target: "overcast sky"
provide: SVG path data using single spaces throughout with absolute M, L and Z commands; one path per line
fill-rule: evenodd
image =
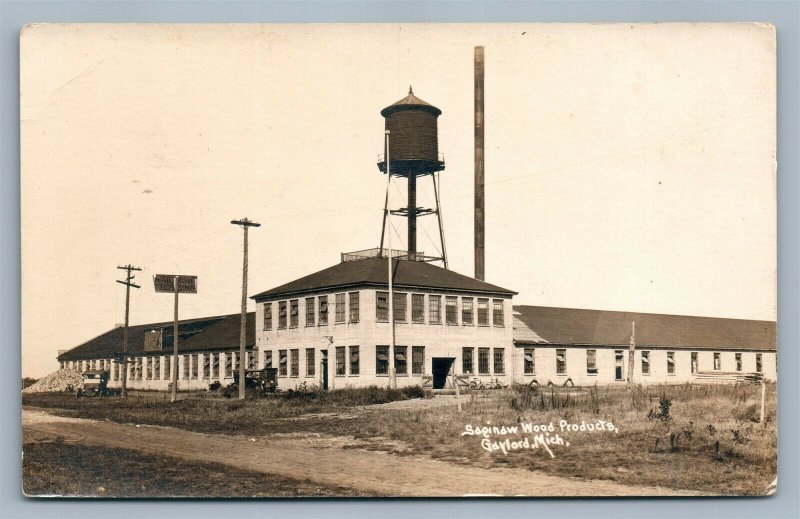
M 773 31 L 760 25 L 393 25 L 37 25 L 23 31 L 21 42 L 23 376 L 41 376 L 54 369 L 58 350 L 71 348 L 124 321 L 124 291 L 118 266 L 129 263 L 143 268 L 131 300 L 131 324 L 172 320 L 172 295 L 154 293 L 152 275 L 162 272 L 198 275 L 199 294 L 181 297 L 181 318 L 238 313 L 241 294 L 242 231 L 228 222 L 245 216 L 263 225 L 250 231 L 250 295 L 335 264 L 341 252 L 378 246 L 386 182 L 375 166 L 384 135 L 380 110 L 406 95 L 410 84 L 417 96 L 440 108 L 439 148 L 447 163 L 441 178 L 442 214 L 451 269 L 473 275 L 473 47 L 486 46 L 486 281 L 520 292 L 514 303 L 773 320 L 776 314 L 775 123 L 775 48 Z M 418 249 L 436 253 L 436 217 L 420 219 Z M 418 205 L 433 206 L 428 179 L 422 180 Z M 394 245 L 405 247 L 405 226 L 398 220 Z M 391 191 L 396 206 L 404 205 L 402 188 Z

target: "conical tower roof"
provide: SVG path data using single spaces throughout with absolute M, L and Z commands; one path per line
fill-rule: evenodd
M 410 85 L 408 95 L 402 99 L 385 108 L 381 112 L 381 116 L 386 117 L 395 112 L 403 110 L 425 110 L 430 112 L 437 116 L 441 115 L 441 110 L 414 95 L 412 87 Z

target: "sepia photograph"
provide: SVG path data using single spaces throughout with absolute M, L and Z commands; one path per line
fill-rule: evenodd
M 777 404 L 776 31 L 766 23 L 249 24 L 33 24 L 20 32 L 22 492 L 33 498 L 241 498 L 769 496 L 777 491 Z

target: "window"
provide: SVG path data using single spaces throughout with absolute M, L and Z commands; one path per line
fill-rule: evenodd
M 650 374 L 650 351 L 642 351 L 641 354 L 642 370 L 642 374 Z
M 146 376 L 146 380 L 152 380 L 153 370 L 153 368 L 152 357 L 146 357 L 145 362 Z
M 446 324 L 451 325 L 458 325 L 458 298 L 454 296 L 446 296 Z
M 504 327 L 504 319 L 503 300 L 499 299 L 493 299 L 493 326 Z
M 504 366 L 504 356 L 505 348 L 494 348 L 493 355 L 493 370 L 495 374 L 501 374 L 505 373 Z
M 488 300 L 489 299 L 478 298 L 478 326 L 489 326 Z
M 209 379 L 211 375 L 211 358 L 214 354 L 207 356 L 205 354 L 201 356 L 203 371 L 203 379 Z
M 474 374 L 474 364 L 473 362 L 474 348 L 470 347 L 462 347 L 462 374 Z
M 713 369 L 716 370 L 720 370 L 721 368 L 721 354 L 718 352 L 714 352 L 713 357 Z
M 360 319 L 360 311 L 359 307 L 360 299 L 359 292 L 350 292 L 349 295 L 349 322 L 354 323 L 358 323 Z
M 673 352 L 667 352 L 667 373 L 671 375 L 675 375 L 675 357 L 674 359 L 675 353 Z
M 762 358 L 762 353 L 761 355 L 760 353 L 755 355 L 756 367 L 756 372 L 762 373 L 761 372 L 763 371 Z
M 190 378 L 191 372 L 190 373 L 191 366 L 190 362 L 189 357 L 188 355 L 184 355 L 182 356 L 183 366 L 183 379 L 186 380 Z
M 278 371 L 279 376 L 287 376 L 287 350 L 278 350 L 278 354 L 279 360 L 278 359 L 279 367 L 278 365 L 279 373 Z
M 384 375 L 388 374 L 388 360 L 389 346 L 385 346 L 377 345 L 376 348 L 376 375 Z
M 376 320 L 382 322 L 388 322 L 388 292 L 382 292 L 378 291 L 380 292 L 376 292 Z
M 224 378 L 232 378 L 232 360 L 230 354 L 222 353 L 221 355 L 224 362 Z
M 394 320 L 397 322 L 406 322 L 407 318 L 407 294 L 395 292 L 394 295 Z
M 359 375 L 360 371 L 359 352 L 359 346 L 350 346 L 349 350 L 350 356 L 349 362 L 350 364 L 350 375 Z
M 142 380 L 142 364 L 143 358 L 141 357 L 137 357 L 136 360 L 135 371 L 136 369 L 135 375 L 135 379 L 138 381 Z
M 299 301 L 296 299 L 290 301 L 290 327 L 295 328 L 299 325 Z
M 535 348 L 524 348 L 524 364 L 523 362 L 524 369 L 524 374 L 529 375 L 535 374 Z
M 557 374 L 566 374 L 567 365 L 566 358 L 566 349 L 556 349 L 556 370 Z
M 742 354 L 740 353 L 735 353 L 736 372 L 737 371 L 742 371 Z
M 282 300 L 279 304 L 279 312 L 278 329 L 285 329 L 287 326 L 287 302 Z
M 412 294 L 412 322 L 416 324 L 424 324 L 425 320 L 424 298 L 424 294 Z
M 211 367 L 211 377 L 215 378 L 219 378 L 220 375 L 219 370 L 219 355 L 215 353 L 210 355 Z
M 305 325 L 307 327 L 311 327 L 315 326 L 316 322 L 316 312 L 315 297 L 310 297 L 305 299 L 306 322 Z
M 251 351 L 247 351 L 246 353 L 247 357 L 247 363 L 246 365 L 248 370 L 255 370 L 256 368 L 256 356 L 255 352 Z
M 408 373 L 407 368 L 408 363 L 407 358 L 407 346 L 395 346 L 395 370 L 396 374 L 401 375 L 405 375 Z
M 264 368 L 272 368 L 273 366 L 273 352 L 270 350 L 263 352 L 264 359 L 264 363 L 263 364 Z
M 264 321 L 263 330 L 268 331 L 272 329 L 272 303 L 264 303 L 263 307 L 264 311 Z
M 192 368 L 191 377 L 193 379 L 197 379 L 198 377 L 198 355 L 191 355 L 191 370 Z
M 290 371 L 290 377 L 299 377 L 299 349 L 290 349 L 290 362 L 291 366 Z
M 327 326 L 328 322 L 328 300 L 327 296 L 319 296 L 319 315 L 318 322 L 319 326 Z
M 698 352 L 691 352 L 690 357 L 690 367 L 691 373 L 698 373 Z
M 119 370 L 120 365 L 119 364 L 115 362 L 114 364 L 113 371 L 113 380 L 119 380 L 119 376 L 120 368 Z
M 170 379 L 171 377 L 172 358 L 170 357 L 164 357 L 163 360 L 164 360 L 163 379 L 166 380 Z
M 236 353 L 231 353 L 232 360 L 234 372 L 238 373 L 240 367 L 239 363 L 240 359 L 238 354 Z
M 425 346 L 412 346 L 412 374 L 420 375 L 424 373 L 424 356 Z
M 592 349 L 586 351 L 587 365 L 587 374 L 594 375 L 598 373 L 596 361 L 596 350 Z
M 441 296 L 437 295 L 431 295 L 428 297 L 429 301 L 429 324 L 441 324 Z
M 478 348 L 478 373 L 484 375 L 489 374 L 489 348 Z
M 336 347 L 336 376 L 343 376 L 346 374 L 345 353 L 345 346 Z
M 313 377 L 315 374 L 315 348 L 306 348 L 306 377 Z
M 335 323 L 341 323 L 345 322 L 346 309 L 345 306 L 345 293 L 335 294 Z
M 473 298 L 462 297 L 462 325 L 468 325 L 470 326 L 474 324 L 474 317 Z

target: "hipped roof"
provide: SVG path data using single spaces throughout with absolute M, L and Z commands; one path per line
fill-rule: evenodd
M 370 258 L 361 260 L 344 262 L 252 296 L 257 301 L 326 290 L 335 290 L 350 287 L 363 286 L 388 287 L 388 260 L 384 258 Z M 516 292 L 421 261 L 393 260 L 393 285 L 397 290 L 412 289 L 433 289 L 437 290 L 508 296 L 516 294 Z
M 626 346 L 630 343 L 632 323 L 635 323 L 635 342 L 637 348 L 650 347 L 711 348 L 720 350 L 737 349 L 776 350 L 776 323 L 772 321 L 749 320 L 645 313 L 519 305 L 513 307 L 515 315 L 513 337 L 516 344 L 587 345 L 615 345 Z
M 239 347 L 240 335 L 241 313 L 227 315 L 183 320 L 179 320 L 179 338 L 178 345 L 180 353 L 214 350 L 234 349 Z M 128 356 L 171 353 L 173 344 L 173 322 L 156 323 L 128 326 L 128 347 Z M 57 360 L 66 361 L 99 358 L 110 358 L 122 353 L 124 328 L 117 327 L 59 355 Z M 144 335 L 151 331 L 162 331 L 162 349 L 158 351 L 144 351 Z M 246 348 L 252 348 L 255 342 L 255 312 L 248 312 L 246 324 Z

